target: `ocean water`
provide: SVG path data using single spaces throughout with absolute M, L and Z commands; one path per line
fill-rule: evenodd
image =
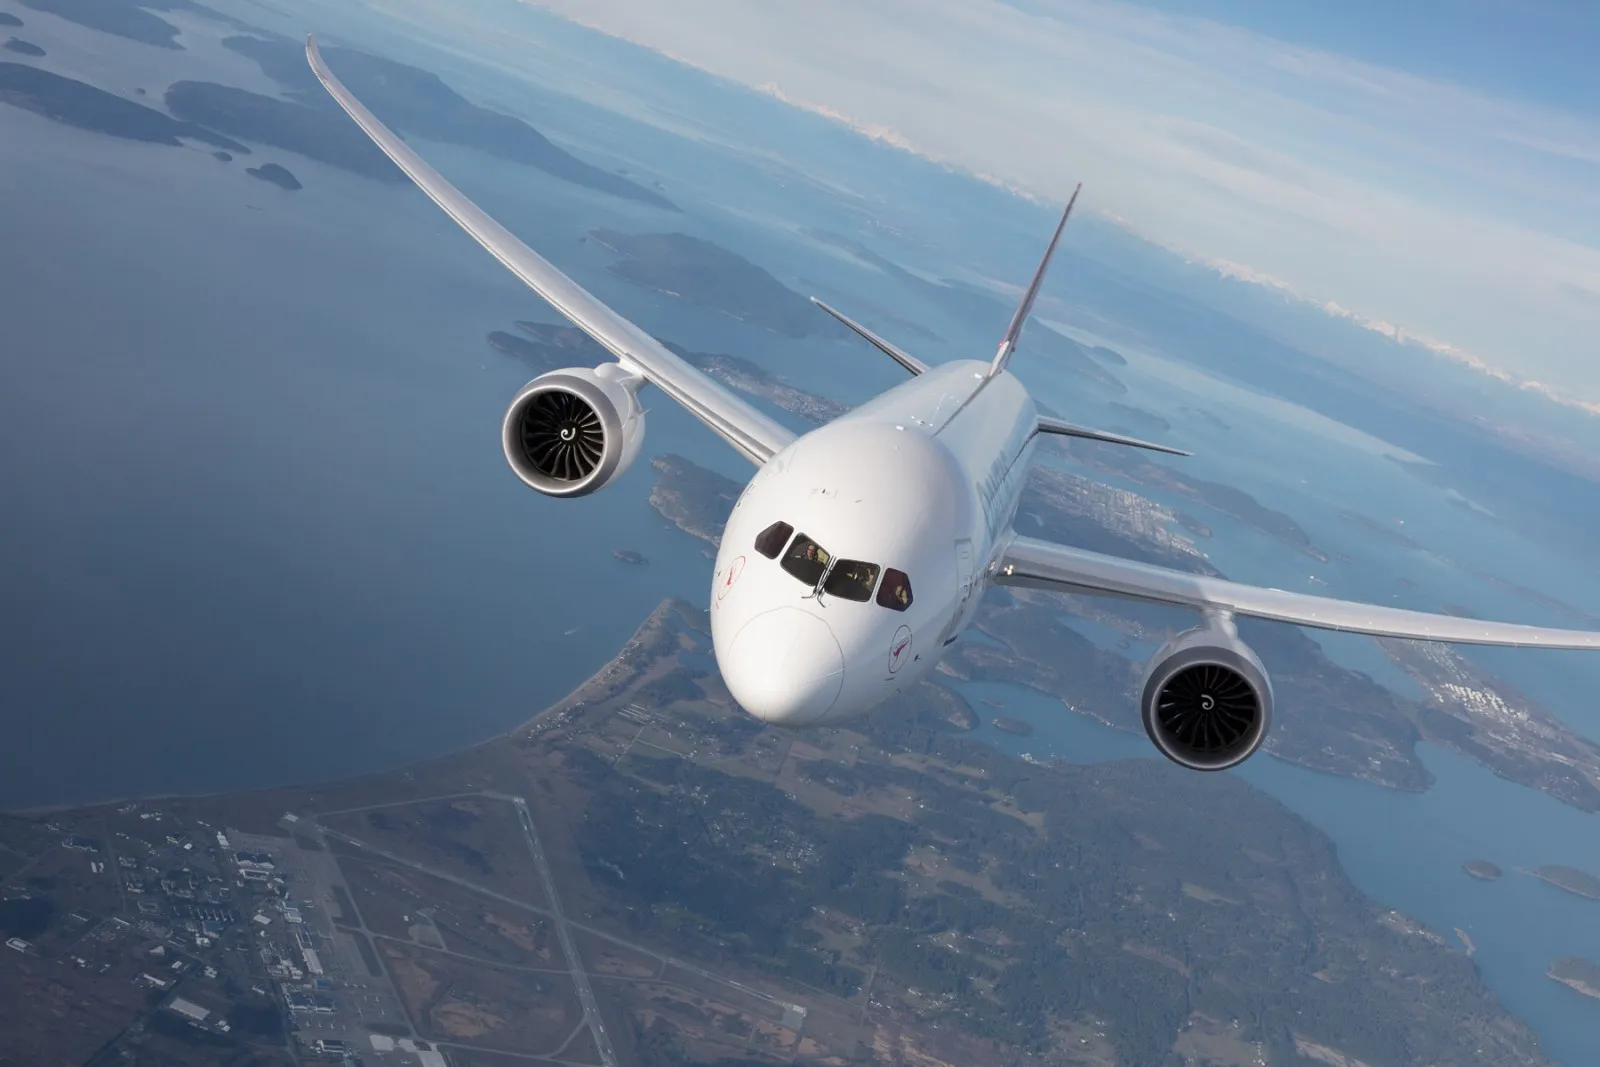
M 231 789 L 334 777 L 411 762 L 494 735 L 548 705 L 606 662 L 663 596 L 704 597 L 711 570 L 698 545 L 648 509 L 649 457 L 672 448 L 735 473 L 741 463 L 671 405 L 651 411 L 648 451 L 612 491 L 569 503 L 546 500 L 520 486 L 505 467 L 497 435 L 505 405 L 530 372 L 486 347 L 484 332 L 551 313 L 409 187 L 383 186 L 301 160 L 289 160 L 307 187 L 288 194 L 195 151 L 112 141 L 5 108 L 0 164 L 5 202 L 34 208 L 0 214 L 1 315 L 0 493 L 15 503 L 0 519 L 0 716 L 0 806 L 62 804 L 133 794 Z M 543 240 L 577 246 L 571 218 L 632 225 L 572 204 L 554 187 Z M 614 548 L 639 549 L 652 563 L 629 568 L 610 557 Z

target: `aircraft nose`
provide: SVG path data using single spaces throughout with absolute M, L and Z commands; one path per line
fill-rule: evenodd
M 816 721 L 833 707 L 842 687 L 844 664 L 841 649 L 826 622 L 796 607 L 779 607 L 755 616 L 737 631 L 725 657 L 719 657 L 724 681 L 737 702 L 755 717 L 774 724 L 798 726 Z

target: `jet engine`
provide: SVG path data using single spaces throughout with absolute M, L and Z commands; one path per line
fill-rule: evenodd
M 623 473 L 637 457 L 644 439 L 645 418 L 635 393 L 644 380 L 622 369 L 618 364 L 608 363 L 594 369 L 578 368 L 551 371 L 527 383 L 511 403 L 503 423 L 503 449 L 512 470 L 530 487 L 549 496 L 578 497 L 601 488 Z
M 1143 722 L 1149 737 L 1161 752 L 1176 763 L 1193 770 L 1214 771 L 1235 766 L 1253 754 L 1263 742 L 1270 725 L 1273 701 L 1270 681 L 1257 655 L 1239 639 L 1229 618 L 1219 618 L 1177 636 L 1157 653 L 1147 670 L 1141 696 Z

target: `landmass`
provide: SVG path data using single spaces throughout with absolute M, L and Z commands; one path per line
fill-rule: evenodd
M 8 12 L 0 11 L 0 27 L 20 27 L 24 25 L 23 20 Z
M 1463 865 L 1464 872 L 1475 879 L 1486 881 L 1498 880 L 1503 874 L 1502 870 L 1494 863 L 1484 860 L 1468 860 Z
M 1535 876 L 1569 893 L 1592 900 L 1600 900 L 1600 878 L 1580 869 L 1559 865 L 1546 865 L 1535 868 L 1531 873 Z
M 269 33 L 190 0 L 155 0 L 137 5 L 116 0 L 24 0 L 27 6 L 46 11 L 92 29 L 163 48 L 181 51 L 178 29 L 155 11 L 183 11 L 202 15 L 250 32 L 223 39 L 224 46 L 256 62 L 265 74 L 287 90 L 282 98 L 207 81 L 181 80 L 170 86 L 164 98 L 168 110 L 179 122 L 151 109 L 129 110 L 135 104 L 70 79 L 28 82 L 0 73 L 0 100 L 85 128 L 141 140 L 176 143 L 179 136 L 205 140 L 235 152 L 249 151 L 244 146 L 198 132 L 205 129 L 288 151 L 377 180 L 403 182 L 404 176 L 336 106 L 305 63 L 303 42 Z M 535 168 L 574 184 L 673 211 L 678 207 L 660 193 L 584 161 L 552 143 L 524 121 L 471 103 L 427 71 L 353 49 L 329 47 L 323 53 L 345 83 L 384 120 L 405 133 L 470 147 Z M 31 56 L 44 54 L 6 45 Z
M 1478 762 L 1501 777 L 1537 789 L 1580 810 L 1600 813 L 1600 745 L 1582 736 L 1546 708 L 1511 685 L 1468 662 L 1452 645 L 1376 638 L 1382 651 L 1426 692 L 1426 699 L 1411 704 L 1422 737 Z
M 944 344 L 947 340 L 921 322 L 898 314 L 881 304 L 870 300 L 858 293 L 845 291 L 827 283 L 803 277 L 799 282 L 809 294 L 827 300 L 839 310 L 860 322 L 866 316 L 885 325 L 902 343 L 917 340 Z
M 818 336 L 841 339 L 851 335 L 846 328 L 753 262 L 710 241 L 682 233 L 647 233 L 630 235 L 607 229 L 590 230 L 589 239 L 621 256 L 608 270 L 635 284 L 791 338 Z
M 669 522 L 709 545 L 708 554 L 719 544 L 727 517 L 742 488 L 730 479 L 671 453 L 653 458 L 651 464 L 659 473 L 649 498 L 649 504 Z
M 692 352 L 666 339 L 658 339 L 668 349 L 717 380 L 748 395 L 758 397 L 815 425 L 830 421 L 849 410 L 848 406 L 791 385 L 772 375 L 747 359 L 729 355 Z M 573 366 L 595 366 L 614 357 L 577 328 L 519 320 L 515 326 L 522 336 L 498 330 L 489 332 L 487 339 L 492 347 L 519 360 L 536 374 Z
M 637 551 L 628 549 L 618 549 L 613 551 L 613 557 L 621 562 L 633 565 L 642 565 L 648 563 L 647 558 Z
M 0 61 L 0 102 L 24 109 L 51 120 L 90 131 L 143 142 L 178 146 L 191 139 L 233 152 L 248 153 L 248 147 L 196 122 L 179 121 L 157 110 L 123 98 L 83 82 L 30 65 Z
M 1479 571 L 1473 571 L 1474 576 L 1486 581 L 1500 589 L 1513 594 L 1533 604 L 1559 612 L 1580 623 L 1590 626 L 1600 626 L 1600 617 L 1557 598 L 1512 581 L 1490 574 Z
M 1047 440 L 1044 446 L 1091 470 L 1136 484 L 1141 488 L 1184 495 L 1237 521 L 1322 563 L 1330 562 L 1329 555 L 1313 543 L 1309 535 L 1292 517 L 1263 505 L 1248 493 L 1235 487 L 1183 474 L 1175 468 L 1148 458 L 1143 451 L 1093 442 L 1054 437 Z
M 1417 551 L 1426 551 L 1423 546 L 1397 528 L 1397 523 L 1383 522 L 1366 515 L 1347 509 L 1340 509 L 1338 513 L 1340 517 L 1358 527 L 1366 533 L 1394 546 Z
M 1564 956 L 1553 960 L 1547 972 L 1547 976 L 1566 985 L 1587 997 L 1600 999 L 1600 965 L 1584 957 L 1572 956 Z
M 13 36 L 2 46 L 7 50 L 14 53 L 37 58 L 46 56 L 46 50 L 32 43 Z
M 1001 716 L 993 718 L 993 725 L 999 731 L 1017 736 L 1026 737 L 1032 736 L 1034 729 L 1031 724 L 1023 720 L 1008 717 Z
M 1160 416 L 1129 405 L 1110 401 L 1107 406 L 1127 427 L 1123 432 L 1132 434 L 1161 435 L 1168 433 L 1172 427 L 1168 420 Z
M 169 111 L 180 119 L 224 131 L 231 136 L 287 151 L 369 178 L 397 183 L 406 180 L 401 170 L 341 111 L 313 107 L 235 87 L 204 81 L 180 80 L 169 86 L 163 99 Z
M 659 192 L 584 161 L 559 147 L 524 120 L 469 102 L 436 75 L 416 67 L 354 49 L 328 45 L 321 53 L 343 83 L 385 122 L 400 131 L 423 138 L 472 148 L 511 162 L 527 165 L 579 186 L 675 212 L 680 208 Z M 290 99 L 343 120 L 364 141 L 364 135 L 350 123 L 318 82 L 305 61 L 304 42 L 256 30 L 252 34 L 225 38 L 222 45 L 256 62 L 264 74 L 285 88 Z
M 1184 406 L 1180 410 L 1199 418 L 1218 430 L 1227 431 L 1231 430 L 1231 425 L 1222 419 L 1206 409 Z
M 212 153 L 212 157 L 222 162 L 231 162 L 233 158 L 231 154 L 224 151 L 219 150 Z
M 85 27 L 152 46 L 178 51 L 183 50 L 177 39 L 179 32 L 177 27 L 153 13 L 157 11 L 183 11 L 200 14 L 236 25 L 244 25 L 236 20 L 192 0 L 151 0 L 137 4 L 120 2 L 116 0 L 19 0 L 25 7 L 48 13 Z
M 961 698 L 929 683 L 848 728 L 786 733 L 746 717 L 702 664 L 710 651 L 708 612 L 680 601 L 663 602 L 616 657 L 574 693 L 508 735 L 441 759 L 348 781 L 204 798 L 151 800 L 0 818 L 0 924 L 22 947 L 0 948 L 0 1031 L 20 1062 L 285 1063 L 393 1042 L 384 1062 L 417 1063 L 412 1047 L 482 1067 L 539 1058 L 634 1065 L 787 1061 L 1008 1067 L 1028 1059 L 1068 1064 L 1285 1063 L 1314 1049 L 1323 1063 L 1388 1063 L 1397 1047 L 1417 1062 L 1546 1066 L 1535 1037 L 1487 991 L 1469 958 L 1441 934 L 1367 899 L 1347 878 L 1327 837 L 1236 776 L 1195 775 L 1154 759 L 1085 766 L 1023 762 L 969 739 L 946 720 Z
M 293 191 L 303 188 L 302 184 L 287 168 L 275 163 L 266 163 L 258 167 L 246 168 L 246 173 L 251 176 L 278 186 L 286 190 Z

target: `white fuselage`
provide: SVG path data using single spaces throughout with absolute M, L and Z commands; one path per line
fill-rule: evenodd
M 868 710 L 926 677 L 973 616 L 1002 536 L 1010 529 L 1037 435 L 1037 412 L 1025 388 L 1006 371 L 986 380 L 988 364 L 964 359 L 935 367 L 788 445 L 764 466 L 740 495 L 721 539 L 711 597 L 712 636 L 719 669 L 732 695 L 749 713 L 769 722 L 798 726 L 830 724 Z M 820 585 L 814 575 L 829 567 Z

